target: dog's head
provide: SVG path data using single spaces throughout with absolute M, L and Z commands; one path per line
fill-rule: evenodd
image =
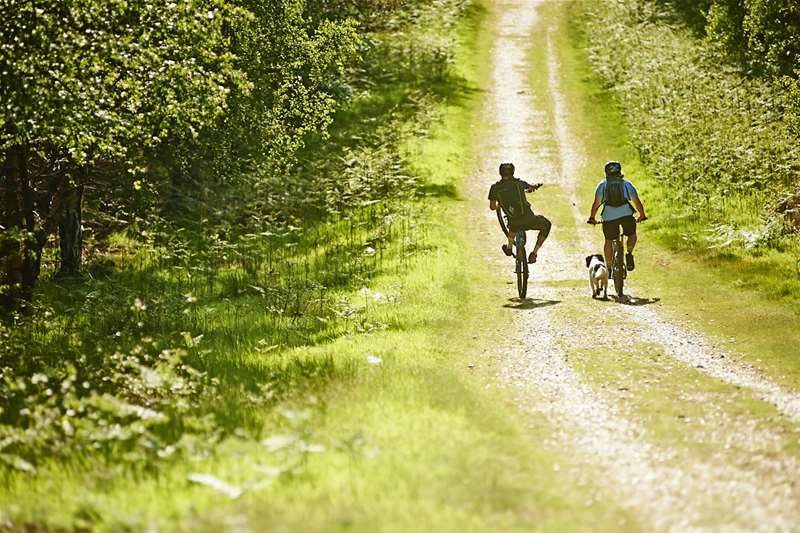
M 594 255 L 590 255 L 585 258 L 586 265 L 587 269 L 591 264 L 594 259 L 597 259 L 600 263 L 604 263 L 604 259 L 602 255 L 600 254 L 592 254 Z

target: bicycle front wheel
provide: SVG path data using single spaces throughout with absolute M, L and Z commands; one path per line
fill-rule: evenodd
M 613 276 L 613 280 L 616 293 L 619 298 L 623 297 L 624 279 L 624 275 L 620 269 L 616 269 Z

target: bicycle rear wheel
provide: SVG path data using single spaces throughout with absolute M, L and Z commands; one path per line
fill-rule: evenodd
M 519 298 L 524 299 L 527 294 L 527 286 L 529 274 L 529 271 L 526 252 L 524 246 L 517 248 L 516 261 L 516 271 L 518 292 Z
M 624 294 L 623 289 L 624 291 L 625 268 L 621 241 L 614 241 L 613 250 L 614 263 L 612 275 L 615 291 L 618 297 L 622 298 Z
M 508 236 L 508 229 L 505 216 L 499 207 L 496 211 L 496 215 L 500 226 L 504 236 Z

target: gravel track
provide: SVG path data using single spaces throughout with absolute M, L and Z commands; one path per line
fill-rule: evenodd
M 730 384 L 752 390 L 761 399 L 773 405 L 785 416 L 795 422 L 800 422 L 800 395 L 791 393 L 764 377 L 755 369 L 742 363 L 737 363 L 731 355 L 697 334 L 671 323 L 660 316 L 656 310 L 648 308 L 634 308 L 622 306 L 627 319 L 635 323 L 642 332 L 641 340 L 656 343 L 662 346 L 669 355 L 697 369 L 703 373 Z
M 756 430 L 751 421 L 727 417 L 722 410 L 710 407 L 708 414 L 717 429 L 706 436 L 710 443 L 719 443 L 721 452 L 700 460 L 685 451 L 654 444 L 645 427 L 611 394 L 593 389 L 570 364 L 567 353 L 576 348 L 586 348 L 585 324 L 597 320 L 597 306 L 561 305 L 576 311 L 565 317 L 556 303 L 588 298 L 588 293 L 562 282 L 585 280 L 579 251 L 599 248 L 598 235 L 581 226 L 575 235 L 561 235 L 556 228 L 541 253 L 534 270 L 533 289 L 537 297 L 516 313 L 516 326 L 523 341 L 500 347 L 500 379 L 514 388 L 520 409 L 544 414 L 554 428 L 550 446 L 571 450 L 581 471 L 608 480 L 603 492 L 635 515 L 647 530 L 745 530 L 786 531 L 799 530 L 800 489 L 793 479 L 800 470 L 796 456 L 783 454 L 781 442 L 767 432 Z M 571 204 L 576 222 L 583 221 L 574 178 L 584 163 L 580 142 L 570 130 L 566 118 L 570 110 L 559 88 L 559 67 L 551 38 L 547 39 L 548 94 L 535 94 L 527 84 L 530 34 L 550 30 L 536 12 L 542 1 L 497 0 L 497 38 L 493 54 L 494 68 L 484 114 L 485 136 L 470 192 L 476 202 L 472 215 L 478 237 L 498 252 L 489 259 L 501 278 L 510 277 L 513 266 L 499 252 L 501 242 L 493 213 L 485 210 L 485 194 L 500 161 L 514 161 L 520 176 L 554 176 Z M 631 323 L 629 335 L 662 346 L 666 354 L 716 379 L 751 390 L 792 420 L 800 421 L 800 397 L 783 390 L 748 367 L 734 363 L 726 354 L 701 337 L 662 318 L 654 307 L 606 304 L 609 319 Z M 754 454 L 747 459 L 727 451 L 731 443 Z

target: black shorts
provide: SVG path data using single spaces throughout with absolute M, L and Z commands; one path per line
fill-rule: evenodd
M 627 237 L 631 236 L 636 234 L 636 219 L 631 215 L 609 221 L 603 221 L 602 226 L 603 232 L 606 240 L 614 240 L 620 237 L 620 225 L 622 228 L 622 233 Z
M 509 220 L 508 229 L 512 232 L 534 230 L 538 230 L 540 236 L 546 237 L 549 235 L 551 228 L 551 222 L 544 216 L 535 214 L 531 211 L 526 211 L 521 218 Z

